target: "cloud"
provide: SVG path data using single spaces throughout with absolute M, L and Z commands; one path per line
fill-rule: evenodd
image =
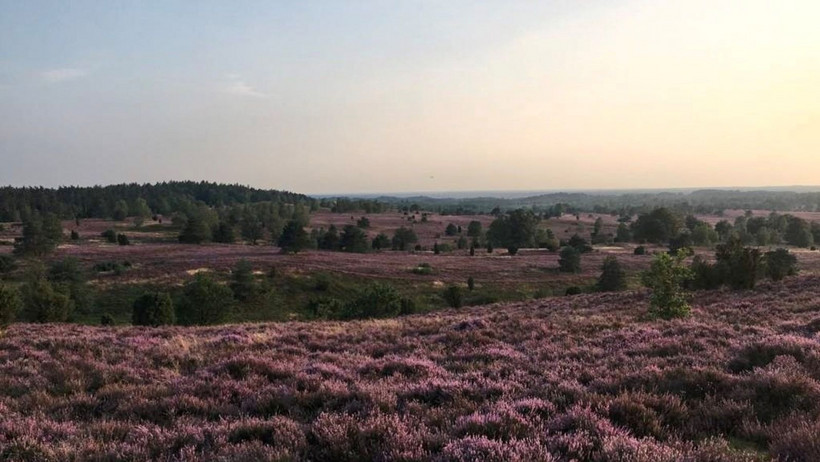
M 46 83 L 59 83 L 84 77 L 89 74 L 87 71 L 75 68 L 62 68 L 58 69 L 54 69 L 41 72 L 40 76 Z
M 230 81 L 226 88 L 226 92 L 236 95 L 245 97 L 268 98 L 270 95 L 259 91 L 244 81 L 239 74 L 230 74 L 227 76 Z

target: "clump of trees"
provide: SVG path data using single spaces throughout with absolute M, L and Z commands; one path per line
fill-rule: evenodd
M 399 250 L 403 251 L 408 249 L 412 244 L 418 243 L 418 238 L 415 232 L 410 228 L 405 227 L 401 227 L 395 231 L 392 240 L 392 246 L 393 250 Z
M 540 219 L 531 210 L 517 209 L 500 216 L 491 223 L 487 232 L 487 238 L 489 243 L 496 247 L 513 248 L 517 249 L 522 248 L 531 248 L 536 246 L 537 226 Z
M 35 211 L 29 214 L 23 220 L 23 224 L 22 237 L 16 240 L 14 248 L 14 254 L 25 257 L 41 257 L 53 252 L 63 239 L 63 232 L 61 223 L 58 217 L 52 213 L 47 213 L 43 215 Z

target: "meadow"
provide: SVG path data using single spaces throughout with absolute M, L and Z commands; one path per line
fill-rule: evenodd
M 582 295 L 441 311 L 386 320 L 225 325 L 217 327 L 104 328 L 63 324 L 10 326 L 0 337 L 0 460 L 496 460 L 698 461 L 817 460 L 820 453 L 820 349 L 816 336 L 820 326 L 820 277 L 800 275 L 779 283 L 763 283 L 754 291 L 698 293 L 690 318 L 670 321 L 647 319 L 645 292 Z

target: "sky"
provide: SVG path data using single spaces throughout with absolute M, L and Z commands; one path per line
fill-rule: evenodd
M 183 180 L 208 180 L 316 194 L 478 190 L 528 190 L 820 185 L 820 3 L 815 0 L 543 1 L 378 0 L 250 1 L 0 0 L 0 184 L 59 186 Z

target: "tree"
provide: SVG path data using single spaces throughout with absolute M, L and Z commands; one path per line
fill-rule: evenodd
M 101 237 L 105 238 L 108 243 L 117 243 L 117 233 L 113 229 L 109 229 L 107 230 L 106 230 L 101 233 Z
M 163 325 L 172 325 L 175 321 L 175 315 L 173 303 L 170 295 L 164 292 L 153 292 L 144 294 L 135 300 L 132 306 L 132 325 L 157 327 Z
M 719 288 L 723 283 L 723 277 L 716 265 L 710 263 L 698 254 L 694 258 L 690 266 L 692 277 L 685 286 L 694 290 L 713 290 Z
M 656 255 L 649 270 L 642 275 L 642 283 L 652 291 L 649 312 L 651 316 L 669 319 L 687 316 L 691 310 L 688 304 L 688 296 L 683 285 L 692 277 L 691 270 L 684 265 L 685 254 L 679 252 L 675 257 L 667 253 L 661 253 Z
M 114 206 L 112 217 L 115 221 L 123 221 L 127 217 L 129 213 L 129 209 L 127 203 L 123 200 L 118 200 Z
M 240 223 L 241 234 L 242 238 L 254 245 L 256 245 L 263 236 L 263 229 L 262 224 L 250 210 L 246 210 L 243 214 Z
M 566 246 L 561 249 L 559 261 L 559 272 L 576 273 L 581 272 L 581 253 L 575 248 L 571 246 Z
M 390 239 L 387 235 L 383 233 L 379 233 L 371 242 L 371 246 L 373 250 L 379 250 L 384 249 L 390 247 L 391 243 Z
M 204 273 L 198 273 L 193 280 L 186 284 L 178 308 L 177 313 L 180 323 L 190 325 L 207 325 L 220 323 L 226 320 L 233 307 L 233 294 L 229 288 L 216 282 L 213 278 Z
M 769 278 L 775 281 L 779 281 L 788 276 L 797 274 L 797 260 L 796 256 L 790 253 L 787 249 L 781 248 L 769 252 L 764 255 L 764 259 L 766 274 Z
M 130 245 L 130 241 L 127 235 L 121 233 L 117 235 L 117 241 L 118 245 L 123 246 L 125 246 Z
M 212 231 L 212 241 L 220 243 L 226 243 L 230 244 L 235 242 L 235 238 L 234 227 L 226 221 L 220 221 L 216 227 Z
M 75 306 L 69 295 L 58 291 L 45 277 L 40 267 L 31 270 L 22 288 L 21 293 L 23 301 L 23 311 L 24 317 L 27 321 L 40 323 L 51 322 L 64 322 L 69 320 Z
M 717 267 L 723 282 L 728 284 L 731 288 L 736 290 L 743 289 L 752 289 L 754 288 L 761 269 L 762 257 L 761 253 L 758 249 L 745 247 L 740 239 L 736 237 L 732 237 L 726 243 L 718 245 L 716 252 Z
M 0 274 L 8 273 L 12 271 L 17 268 L 17 264 L 14 258 L 10 255 L 0 254 Z
M 626 289 L 626 276 L 620 264 L 615 256 L 607 256 L 604 260 L 602 267 L 602 273 L 597 282 L 597 289 L 602 292 L 619 291 Z
M 204 218 L 198 213 L 192 213 L 188 218 L 186 224 L 178 238 L 181 243 L 196 244 L 200 244 L 211 239 L 211 230 Z
M 448 224 L 445 230 L 445 235 L 449 236 L 453 236 L 457 234 L 458 233 L 458 229 L 455 224 L 449 223 L 451 224 Z
M 568 246 L 572 247 L 580 253 L 586 253 L 592 251 L 593 249 L 586 240 L 582 238 L 579 234 L 576 233 L 570 238 L 568 242 L 567 241 Z
M 663 243 L 668 242 L 670 238 L 677 234 L 682 222 L 679 217 L 671 211 L 665 208 L 656 208 L 650 212 L 639 215 L 633 226 L 633 235 L 637 240 L 655 243 Z
M 403 251 L 407 249 L 409 245 L 413 244 L 418 242 L 418 238 L 416 234 L 411 228 L 401 227 L 395 231 L 392 240 L 392 246 L 394 250 L 401 250 Z
M 480 221 L 473 220 L 469 222 L 467 229 L 467 235 L 470 237 L 479 238 L 482 234 L 482 225 Z
M 364 253 L 368 251 L 369 247 L 366 233 L 360 227 L 351 225 L 346 225 L 343 230 L 340 240 L 340 244 L 343 251 L 347 252 Z
M 696 246 L 705 246 L 710 247 L 720 239 L 718 234 L 708 223 L 700 221 L 695 225 L 691 232 L 691 237 L 692 243 Z
M 784 237 L 785 241 L 790 245 L 807 248 L 812 246 L 813 242 L 813 237 L 810 225 L 803 219 L 791 216 L 788 219 L 788 223 Z
M 620 223 L 617 228 L 616 232 L 616 236 L 615 241 L 623 243 L 632 241 L 632 233 L 629 227 L 624 223 Z
M 467 286 L 470 291 L 473 291 L 475 287 L 475 281 L 473 277 L 471 275 L 467 280 Z
M 46 276 L 48 281 L 61 293 L 68 295 L 74 305 L 75 309 L 81 312 L 87 312 L 93 304 L 92 294 L 88 287 L 86 271 L 81 267 L 80 262 L 75 258 L 70 257 L 53 262 L 48 271 Z
M 21 256 L 43 256 L 52 252 L 62 240 L 62 227 L 60 222 L 56 215 L 48 213 L 41 217 L 38 213 L 32 212 L 23 223 L 22 239 L 15 243 L 14 253 Z
M 356 226 L 362 229 L 367 229 L 371 226 L 370 221 L 367 217 L 363 216 L 358 220 L 357 221 Z
M 280 235 L 277 243 L 283 253 L 296 253 L 309 247 L 309 236 L 299 221 L 295 220 L 291 220 L 287 222 Z
M 459 249 L 463 249 L 467 248 L 468 242 L 467 238 L 464 236 L 460 236 L 458 240 L 457 241 L 457 248 Z
M 336 226 L 331 224 L 327 231 L 323 234 L 321 236 L 317 244 L 318 248 L 325 250 L 338 250 L 341 246 L 340 241 L 340 237 Z
M 535 246 L 535 241 L 537 230 L 538 218 L 531 210 L 517 209 L 499 217 L 492 222 L 488 230 L 487 235 L 488 240 L 495 246 L 506 247 L 530 248 Z
M 0 327 L 4 327 L 13 322 L 24 305 L 17 289 L 11 286 L 0 283 Z
M 258 287 L 256 283 L 252 265 L 249 261 L 242 259 L 236 265 L 232 271 L 231 278 L 230 288 L 235 299 L 242 301 L 246 301 L 252 298 L 258 292 Z
M 731 223 L 726 220 L 720 220 L 715 226 L 715 230 L 718 235 L 719 241 L 726 241 L 729 237 L 731 233 L 733 228 Z
M 72 241 L 76 241 L 80 239 L 80 237 L 79 233 L 75 230 L 71 230 L 70 234 L 70 238 Z

